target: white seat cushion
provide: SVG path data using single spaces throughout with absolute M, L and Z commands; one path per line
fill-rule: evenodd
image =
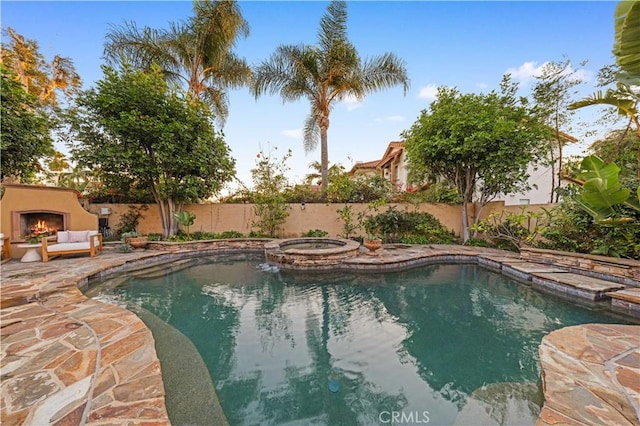
M 90 244 L 87 240 L 86 242 L 64 243 L 53 244 L 47 246 L 47 251 L 50 252 L 68 251 L 79 250 L 86 250 L 90 249 Z

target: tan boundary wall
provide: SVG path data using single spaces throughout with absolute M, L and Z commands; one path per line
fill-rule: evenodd
M 218 233 L 226 231 L 237 231 L 246 236 L 251 232 L 252 224 L 256 219 L 253 204 L 198 204 L 185 206 L 184 210 L 196 214 L 195 224 L 190 227 L 191 232 L 200 231 Z M 306 203 L 306 204 L 289 204 L 289 215 L 280 234 L 281 237 L 295 237 L 314 229 L 324 230 L 332 237 L 340 236 L 343 224 L 336 211 L 343 208 L 345 204 Z M 409 204 L 390 204 L 401 210 L 427 212 L 439 219 L 442 224 L 457 235 L 461 234 L 462 225 L 461 214 L 461 206 L 444 204 L 421 204 L 417 206 Z M 140 209 L 141 205 L 125 204 L 90 204 L 87 210 L 98 215 L 103 207 L 111 210 L 108 216 L 110 229 L 115 232 L 119 227 L 121 216 L 127 212 L 130 206 Z M 156 205 L 149 205 L 147 210 L 141 211 L 143 215 L 138 226 L 138 232 L 143 234 L 162 233 L 161 219 Z M 504 210 L 512 212 L 520 212 L 522 206 L 504 206 L 504 202 L 493 202 L 483 208 L 481 218 L 487 217 L 491 212 Z M 369 208 L 367 204 L 351 204 L 353 220 L 357 222 L 356 214 Z M 527 205 L 527 210 L 540 211 L 543 207 L 550 208 L 554 205 Z M 387 205 L 379 208 L 380 212 L 386 211 Z M 360 236 L 365 231 L 359 231 Z

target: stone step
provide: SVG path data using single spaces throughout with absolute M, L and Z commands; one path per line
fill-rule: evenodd
M 567 273 L 568 271 L 562 268 L 549 265 L 532 263 L 518 262 L 507 262 L 502 265 L 502 270 L 504 274 L 526 282 L 532 282 L 532 274 L 537 273 Z
M 640 319 L 640 288 L 628 288 L 626 289 L 607 293 L 607 296 L 611 297 L 611 307 L 613 311 L 620 312 Z
M 596 301 L 606 299 L 610 297 L 607 293 L 624 289 L 625 285 L 577 274 L 564 272 L 560 273 L 556 272 L 532 272 L 532 284 L 534 288 L 571 298 L 575 297 L 589 301 Z

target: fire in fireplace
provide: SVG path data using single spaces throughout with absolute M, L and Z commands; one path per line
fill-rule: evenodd
M 24 240 L 29 236 L 35 235 L 42 236 L 48 236 L 55 235 L 60 230 L 65 230 L 67 226 L 69 214 L 64 212 L 40 211 L 20 211 L 13 212 L 12 240 L 17 241 Z

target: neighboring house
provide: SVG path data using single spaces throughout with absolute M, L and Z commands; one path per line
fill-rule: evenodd
M 531 188 L 530 190 L 522 193 L 509 194 L 496 198 L 496 201 L 504 201 L 505 205 L 547 204 L 551 202 L 552 194 L 552 183 L 555 179 L 555 188 L 566 185 L 565 181 L 558 182 L 558 172 L 557 167 L 555 168 L 550 166 L 530 164 L 527 171 L 529 175 L 528 183 Z M 565 143 L 576 143 L 578 139 L 564 132 L 560 132 L 561 137 Z M 557 149 L 554 152 L 554 157 L 556 164 L 559 153 Z M 562 161 L 566 162 L 568 158 L 565 154 Z
M 408 165 L 404 148 L 404 142 L 394 141 L 389 143 L 381 159 L 367 162 L 357 162 L 348 173 L 353 176 L 366 175 L 380 175 L 389 180 L 395 191 L 400 192 L 407 190 L 408 174 Z M 557 171 L 550 166 L 537 165 L 531 164 L 528 169 L 530 190 L 522 193 L 509 194 L 495 198 L 494 201 L 504 201 L 505 205 L 546 204 L 550 202 L 552 189 L 552 177 L 555 172 L 556 188 L 557 186 Z M 577 138 L 562 132 L 561 136 L 568 142 L 577 142 Z
M 371 176 L 376 175 L 382 176 L 390 181 L 395 191 L 400 192 L 406 190 L 406 186 L 408 175 L 408 171 L 406 159 L 406 155 L 404 149 L 404 142 L 396 141 L 389 143 L 387 148 L 381 159 L 367 162 L 357 162 L 348 173 L 354 176 L 365 175 Z

